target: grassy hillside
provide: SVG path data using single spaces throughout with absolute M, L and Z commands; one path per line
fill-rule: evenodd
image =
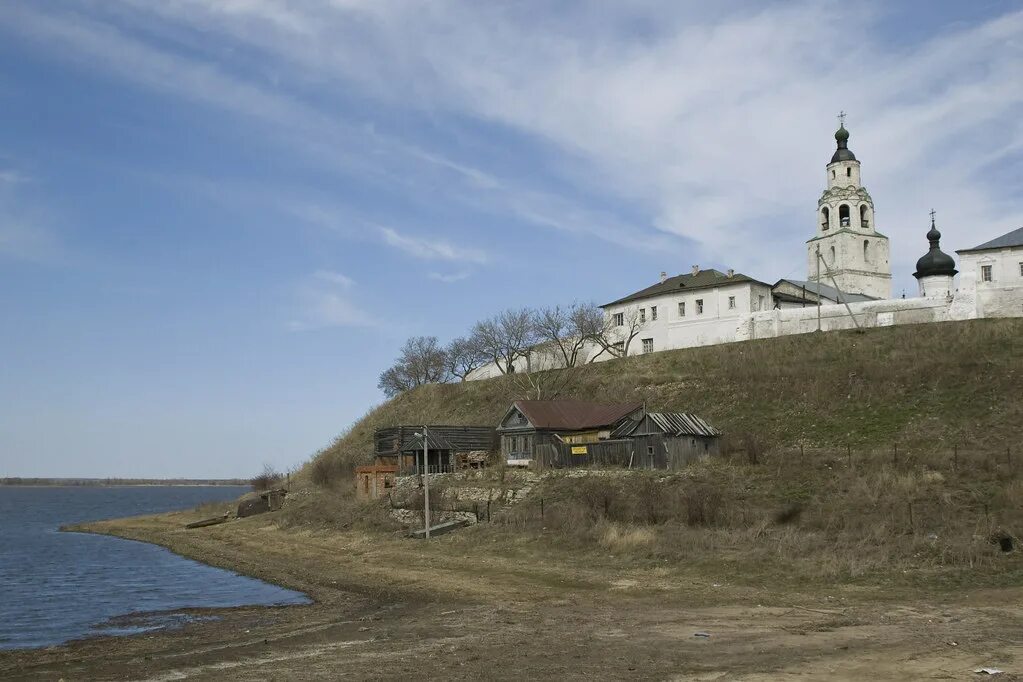
M 1015 584 L 1023 573 L 1023 552 L 1002 550 L 1001 542 L 1023 547 L 1023 401 L 1019 396 L 1023 364 L 1023 320 L 987 320 L 792 337 L 660 353 L 566 370 L 556 376 L 562 396 L 606 401 L 643 400 L 651 410 L 685 410 L 705 416 L 728 435 L 724 456 L 674 472 L 615 471 L 577 477 L 575 472 L 550 472 L 520 502 L 498 514 L 492 521 L 448 537 L 431 552 L 537 565 L 553 560 L 592 566 L 603 561 L 608 571 L 657 569 L 672 579 L 688 581 L 701 572 L 717 582 L 724 576 L 749 584 L 801 586 L 839 582 L 936 586 Z M 523 396 L 522 378 L 505 377 L 494 380 L 419 388 L 375 408 L 310 462 L 299 482 L 302 489 L 277 522 L 290 527 L 359 528 L 380 538 L 396 527 L 385 502 L 356 502 L 350 467 L 371 459 L 373 429 L 401 423 L 496 424 L 511 401 Z M 438 482 L 432 502 L 454 505 L 461 494 L 457 477 Z M 492 467 L 474 485 L 508 487 L 504 468 Z
M 562 371 L 558 396 L 603 401 L 644 401 L 650 410 L 697 412 L 724 431 L 734 446 L 750 434 L 767 447 L 798 446 L 833 448 L 889 449 L 896 440 L 904 450 L 964 447 L 996 451 L 1019 443 L 1023 434 L 1023 401 L 1019 397 L 1023 368 L 1023 320 L 982 320 L 807 335 L 656 353 Z M 371 459 L 373 429 L 398 424 L 440 423 L 457 425 L 496 424 L 511 401 L 526 396 L 526 389 L 512 377 L 484 381 L 423 387 L 400 396 L 372 410 L 313 459 L 340 470 Z

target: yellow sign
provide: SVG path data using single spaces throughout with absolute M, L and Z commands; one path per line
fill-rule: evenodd
M 587 446 L 583 445 L 584 446 L 573 446 L 571 449 L 571 453 L 574 455 L 586 455 L 588 452 Z

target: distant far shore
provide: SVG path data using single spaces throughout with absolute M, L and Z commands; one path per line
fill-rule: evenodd
M 182 478 L 168 479 L 136 478 L 46 478 L 6 477 L 0 479 L 0 486 L 63 487 L 104 487 L 127 486 L 249 486 L 251 481 L 243 479 L 186 479 Z

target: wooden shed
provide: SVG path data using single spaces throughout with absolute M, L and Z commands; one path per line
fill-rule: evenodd
M 430 466 L 448 471 L 464 464 L 476 466 L 487 460 L 487 455 L 497 450 L 496 429 L 492 426 L 469 426 L 427 425 L 429 441 Z M 374 433 L 374 458 L 377 465 L 393 465 L 400 475 L 415 473 L 422 460 L 422 440 L 414 435 L 423 431 L 423 425 L 401 425 L 379 428 Z
M 721 432 L 696 415 L 688 413 L 645 412 L 637 418 L 625 421 L 611 434 L 614 439 L 629 439 L 632 443 L 632 454 L 630 468 L 653 469 L 680 469 L 695 461 L 719 454 Z
M 585 466 L 594 464 L 615 465 L 620 457 L 621 446 L 616 448 L 604 442 L 610 439 L 615 428 L 633 415 L 638 415 L 642 409 L 641 403 L 605 404 L 573 400 L 540 401 L 522 400 L 513 403 L 502 419 L 497 431 L 500 438 L 501 455 L 508 464 L 520 466 L 555 467 Z

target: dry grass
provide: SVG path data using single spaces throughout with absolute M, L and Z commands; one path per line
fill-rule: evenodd
M 726 431 L 723 458 L 676 473 L 629 472 L 580 478 L 552 475 L 525 500 L 465 537 L 503 552 L 533 541 L 542 552 L 612 553 L 628 562 L 679 562 L 708 566 L 713 572 L 784 581 L 936 580 L 944 583 L 1018 580 L 1023 574 L 1020 551 L 1004 555 L 991 538 L 1023 536 L 1023 452 L 1013 452 L 1023 433 L 1023 403 L 1017 396 L 1023 369 L 1023 320 L 985 320 L 784 338 L 660 353 L 572 369 L 569 396 L 606 401 L 641 400 L 653 409 L 693 411 Z M 377 514 L 381 507 L 359 505 L 335 493 L 346 489 L 351 465 L 370 460 L 374 428 L 403 423 L 494 424 L 517 393 L 511 381 L 498 380 L 423 387 L 376 407 L 308 464 L 302 475 L 336 489 L 313 495 L 331 499 L 319 508 L 292 513 L 290 524 L 388 526 Z
M 1017 400 L 1019 379 L 1023 373 L 1023 320 L 1007 319 L 920 325 L 788 337 L 656 353 L 570 369 L 562 396 L 613 402 L 643 401 L 652 409 L 688 411 L 703 415 L 726 432 L 735 449 L 749 459 L 759 459 L 779 445 L 839 448 L 890 447 L 895 441 L 906 447 L 941 442 L 950 449 L 954 443 L 995 449 L 1017 441 L 1023 421 L 1023 401 Z M 334 460 L 334 467 L 351 466 L 372 460 L 372 432 L 378 427 L 409 423 L 496 424 L 510 402 L 523 396 L 517 385 L 506 377 L 483 381 L 425 386 L 401 395 L 369 411 L 315 457 Z

